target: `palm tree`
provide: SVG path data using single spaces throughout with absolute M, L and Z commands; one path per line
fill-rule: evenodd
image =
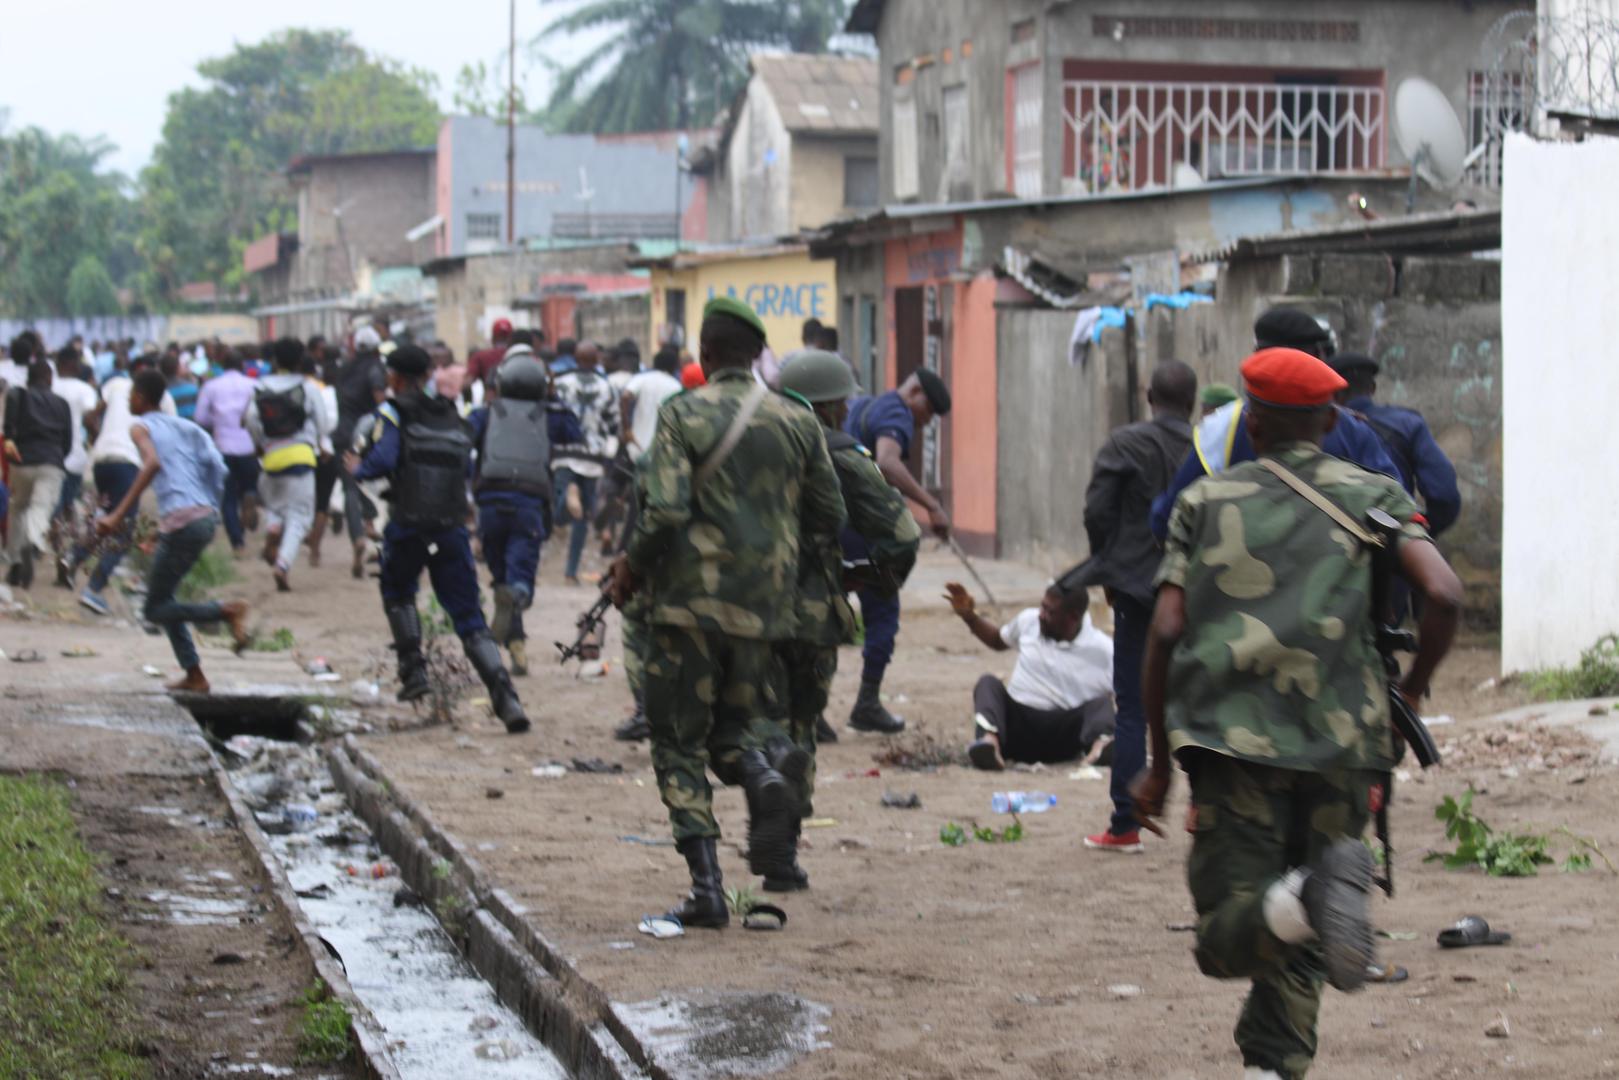
M 743 86 L 747 77 L 746 55 L 750 49 L 768 47 L 820 53 L 845 19 L 849 0 L 591 0 L 550 23 L 534 43 L 604 27 L 613 27 L 618 33 L 575 63 L 562 69 L 541 118 L 555 129 L 574 132 L 617 132 L 680 129 L 711 122 Z

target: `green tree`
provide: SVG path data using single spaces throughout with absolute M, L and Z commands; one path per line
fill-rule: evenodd
M 67 280 L 65 302 L 67 313 L 76 316 L 99 316 L 119 313 L 120 308 L 114 283 L 100 259 L 87 253 L 76 261 Z
M 85 140 L 73 135 L 53 136 L 35 127 L 9 135 L 0 129 L 0 312 L 23 316 L 57 315 L 68 311 L 68 280 L 76 264 L 87 257 L 101 264 L 103 277 L 109 262 L 127 270 L 130 249 L 128 184 L 121 175 L 99 171 L 112 146 L 102 138 Z
M 686 128 L 711 122 L 746 84 L 748 51 L 767 47 L 821 53 L 845 20 L 847 0 L 590 0 L 550 23 L 535 42 L 605 28 L 615 29 L 613 36 L 572 65 L 561 70 L 541 119 L 554 129 L 577 132 L 616 132 Z
M 504 120 L 507 111 L 508 75 L 505 64 L 490 65 L 481 60 L 468 64 L 463 64 L 458 73 L 452 99 L 452 106 L 456 113 Z M 519 117 L 526 117 L 529 113 L 520 73 L 516 93 L 516 112 Z
M 295 227 L 294 207 L 283 170 L 300 154 L 379 150 L 431 143 L 439 121 L 430 76 L 369 55 L 344 32 L 290 29 L 197 65 L 205 85 L 171 94 L 162 138 L 141 178 L 140 224 L 137 251 L 143 265 L 146 292 L 162 300 L 190 280 L 211 280 L 230 287 L 239 284 L 241 247 L 265 232 Z

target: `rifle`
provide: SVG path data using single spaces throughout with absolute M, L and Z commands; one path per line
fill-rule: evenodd
M 1409 745 L 1420 766 L 1425 769 L 1439 763 L 1440 753 L 1428 729 L 1397 686 L 1401 673 L 1398 652 L 1416 652 L 1416 636 L 1391 624 L 1391 591 L 1399 523 L 1385 512 L 1372 507 L 1367 513 L 1367 526 L 1380 543 L 1372 548 L 1372 613 L 1376 636 L 1376 647 L 1383 661 L 1392 726 L 1402 739 L 1398 754 L 1403 757 L 1405 745 Z M 1390 837 L 1389 816 L 1394 776 L 1392 770 L 1385 777 L 1382 798 L 1375 812 L 1375 829 L 1384 854 L 1383 875 L 1375 881 L 1389 897 L 1395 896 L 1392 873 L 1393 853 Z
M 842 588 L 845 592 L 862 588 L 879 590 L 887 592 L 898 592 L 899 584 L 892 573 L 874 558 L 859 558 L 853 559 L 845 557 L 841 562 Z
M 592 606 L 578 617 L 575 624 L 579 631 L 572 645 L 565 645 L 561 640 L 554 643 L 560 654 L 559 663 L 563 664 L 579 656 L 605 622 L 605 614 L 611 603 L 609 593 L 604 586 L 599 596 Z
M 1440 763 L 1440 754 L 1430 732 L 1398 688 L 1400 669 L 1397 652 L 1416 652 L 1417 642 L 1414 634 L 1391 625 L 1389 617 L 1396 545 L 1395 540 L 1400 528 L 1399 523 L 1383 511 L 1373 508 L 1366 514 L 1371 531 L 1382 540 L 1382 546 L 1373 549 L 1372 600 L 1377 649 L 1382 659 L 1388 682 L 1388 692 L 1392 725 L 1405 742 L 1409 744 L 1420 766 L 1425 769 Z

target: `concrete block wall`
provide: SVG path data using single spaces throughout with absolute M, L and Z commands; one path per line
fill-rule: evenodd
M 1459 256 L 1288 255 L 1222 267 L 1214 303 L 1175 312 L 1156 309 L 1144 322 L 1139 385 L 1145 385 L 1152 364 L 1171 357 L 1192 364 L 1201 382 L 1218 381 L 1240 386 L 1239 365 L 1253 347 L 1252 321 L 1268 307 L 1285 303 L 1326 319 L 1337 330 L 1341 350 L 1368 352 L 1382 363 L 1378 400 L 1419 410 L 1456 468 L 1464 507 L 1458 521 L 1441 539 L 1441 546 L 1467 582 L 1470 617 L 1484 625 L 1498 624 L 1500 603 L 1502 448 L 1500 262 Z

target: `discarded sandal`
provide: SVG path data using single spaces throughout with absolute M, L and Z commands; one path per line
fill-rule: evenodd
M 1483 945 L 1500 945 L 1510 942 L 1512 935 L 1506 932 L 1492 931 L 1486 921 L 1481 917 L 1469 915 L 1462 918 L 1450 927 L 1440 931 L 1437 937 L 1438 944 L 1445 948 L 1462 948 Z
M 783 929 L 787 920 L 786 912 L 778 906 L 766 903 L 755 903 L 742 918 L 742 925 L 745 930 L 768 931 L 775 931 Z
M 1365 979 L 1365 983 L 1385 983 L 1390 984 L 1406 982 L 1409 978 L 1409 973 L 1407 969 L 1399 965 L 1374 963 L 1368 965 Z

